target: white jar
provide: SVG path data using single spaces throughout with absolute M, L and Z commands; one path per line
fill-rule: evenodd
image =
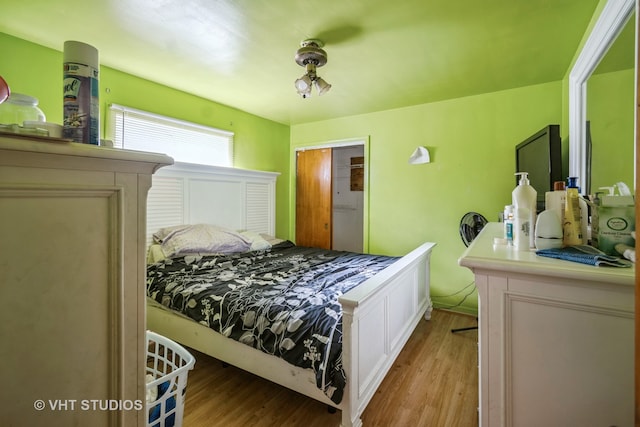
M 8 99 L 4 102 L 0 104 L 0 124 L 16 124 L 22 126 L 25 121 L 46 121 L 46 117 L 42 110 L 38 106 L 38 99 L 34 97 L 17 93 L 11 93 Z

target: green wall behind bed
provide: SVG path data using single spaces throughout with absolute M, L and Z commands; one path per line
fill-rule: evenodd
M 289 127 L 107 67 L 101 67 L 100 87 L 103 122 L 107 104 L 116 103 L 183 119 L 235 132 L 235 167 L 276 171 L 281 173 L 277 183 L 276 234 L 283 238 L 292 238 L 294 225 L 295 148 L 351 139 L 366 140 L 369 171 L 369 187 L 366 192 L 368 204 L 365 238 L 370 252 L 397 255 L 403 254 L 425 241 L 437 242 L 432 259 L 432 295 L 438 307 L 458 306 L 454 310 L 476 314 L 477 300 L 475 292 L 465 298 L 466 293 L 474 290 L 472 272 L 456 264 L 465 249 L 458 232 L 459 220 L 465 212 L 477 211 L 493 222 L 510 199 L 514 183 L 514 146 L 549 123 L 561 124 L 565 176 L 567 163 L 567 80 L 392 110 L 297 125 Z M 36 96 L 49 121 L 61 122 L 62 53 L 0 33 L 0 50 L 6 59 L 0 62 L 0 72 L 14 91 Z M 429 164 L 409 165 L 406 160 L 416 147 L 422 145 L 428 147 L 433 161 Z
M 289 127 L 221 104 L 180 91 L 111 68 L 100 66 L 100 100 L 102 136 L 104 138 L 105 116 L 108 104 L 115 103 L 234 132 L 235 167 L 282 172 L 277 181 L 276 223 L 276 234 L 285 237 L 288 229 L 288 180 Z M 39 105 L 51 122 L 62 123 L 62 51 L 50 49 L 0 32 L 0 50 L 4 58 L 0 63 L 0 74 L 8 83 L 12 91 L 31 95 L 39 99 Z
M 562 81 L 374 113 L 291 126 L 292 147 L 320 145 L 324 141 L 334 141 L 369 135 L 369 200 L 368 243 L 370 253 L 402 255 L 427 240 L 438 243 L 432 255 L 432 295 L 437 307 L 448 307 L 461 304 L 456 310 L 476 314 L 477 298 L 472 285 L 473 277 L 469 269 L 458 266 L 457 261 L 465 249 L 458 230 L 461 217 L 468 211 L 477 211 L 491 221 L 496 221 L 504 206 L 511 203 L 511 193 L 515 184 L 515 145 L 548 124 L 561 123 L 563 118 Z M 431 152 L 431 164 L 409 165 L 407 161 L 414 148 L 425 145 Z M 468 298 L 463 297 L 472 290 Z
M 472 287 L 465 289 L 473 280 L 472 272 L 457 265 L 457 259 L 465 249 L 458 233 L 458 221 L 467 211 L 478 211 L 493 221 L 510 198 L 514 182 L 514 145 L 548 123 L 562 123 L 563 85 L 559 82 L 369 114 L 310 123 L 289 127 L 107 67 L 101 67 L 101 108 L 104 116 L 108 103 L 116 103 L 233 131 L 235 135 L 235 167 L 280 171 L 277 187 L 277 236 L 285 238 L 293 237 L 294 147 L 355 138 L 368 138 L 369 186 L 367 193 L 369 206 L 366 238 L 370 252 L 401 255 L 424 241 L 438 242 L 432 260 L 432 294 L 440 307 L 458 304 Z M 0 61 L 0 73 L 15 91 L 38 97 L 49 121 L 60 122 L 62 118 L 61 103 L 62 53 L 0 33 L 0 51 L 12 61 Z M 432 164 L 408 165 L 407 158 L 418 145 L 427 146 L 431 152 Z M 464 300 L 457 310 L 476 314 L 477 300 L 474 293 Z M 436 297 L 452 294 L 448 299 Z

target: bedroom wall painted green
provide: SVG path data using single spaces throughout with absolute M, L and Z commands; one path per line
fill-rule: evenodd
M 115 103 L 235 132 L 234 143 L 235 166 L 241 168 L 282 172 L 277 181 L 276 232 L 279 236 L 287 236 L 289 220 L 288 215 L 289 196 L 288 191 L 288 176 L 289 127 L 248 113 L 106 67 L 100 67 L 100 86 L 101 128 L 105 125 L 105 113 L 108 104 Z M 32 95 L 40 100 L 40 106 L 50 122 L 62 123 L 62 53 L 0 32 L 0 50 L 6 59 L 0 62 L 0 74 L 8 83 L 12 91 Z
M 473 282 L 473 276 L 468 269 L 458 266 L 457 261 L 465 248 L 458 231 L 459 221 L 466 212 L 477 211 L 491 221 L 497 221 L 498 215 L 511 200 L 511 193 L 515 184 L 515 145 L 546 125 L 562 122 L 562 81 L 382 112 L 291 126 L 292 146 L 318 145 L 323 142 L 369 135 L 370 186 L 368 190 L 369 206 L 369 220 L 368 239 L 370 252 L 397 255 L 402 255 L 426 240 L 438 243 L 432 257 L 432 295 L 439 306 L 453 305 L 461 302 L 466 291 L 445 299 L 436 296 L 454 294 Z M 431 152 L 431 164 L 408 165 L 408 157 L 418 145 L 425 145 Z M 477 298 L 474 292 L 457 310 L 475 314 L 477 310 Z
M 610 186 L 621 181 L 625 183 L 633 190 L 634 186 L 634 142 L 635 94 L 634 85 L 635 73 L 633 69 L 594 75 L 588 79 L 587 118 L 590 122 L 593 152 L 592 173 L 592 193 L 602 186 Z
M 236 166 L 241 168 L 271 170 L 282 172 L 277 185 L 277 235 L 289 239 L 293 221 L 294 147 L 323 144 L 323 142 L 366 137 L 370 185 L 368 191 L 369 215 L 365 239 L 371 252 L 401 255 L 425 240 L 439 243 L 433 254 L 432 294 L 442 307 L 461 302 L 464 291 L 446 299 L 437 296 L 455 294 L 473 281 L 472 273 L 456 263 L 465 248 L 458 234 L 459 219 L 467 211 L 478 211 L 493 221 L 509 200 L 513 187 L 514 145 L 549 123 L 562 123 L 564 167 L 567 163 L 566 121 L 567 115 L 567 78 L 562 81 L 399 109 L 305 124 L 289 127 L 106 67 L 101 67 L 101 106 L 103 113 L 108 103 L 118 103 L 234 131 Z M 0 62 L 0 73 L 15 91 L 36 96 L 50 121 L 61 122 L 62 116 L 60 96 L 62 75 L 61 68 L 62 56 L 60 52 L 0 33 L 0 50 L 12 60 Z M 407 158 L 417 145 L 425 145 L 431 150 L 432 164 L 408 166 Z M 473 294 L 457 310 L 475 314 L 478 300 Z

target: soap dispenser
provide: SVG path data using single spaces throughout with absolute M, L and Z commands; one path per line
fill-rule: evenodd
M 535 247 L 535 241 L 534 228 L 536 220 L 536 213 L 537 191 L 529 184 L 528 172 L 518 172 L 514 174 L 520 177 L 518 184 L 512 193 L 512 203 L 514 207 L 514 224 L 513 229 L 514 245 L 517 250 L 526 250 Z
M 566 196 L 565 211 L 565 216 L 563 224 L 563 242 L 565 246 L 583 245 L 583 239 L 581 223 L 581 216 L 580 197 L 577 185 L 577 177 L 569 177 Z

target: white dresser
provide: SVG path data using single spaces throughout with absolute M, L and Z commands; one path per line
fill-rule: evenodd
M 164 155 L 110 149 L 80 144 L 0 136 L 0 419 L 4 426 L 145 426 L 145 409 L 139 410 L 140 402 L 144 405 L 145 327 L 145 247 L 146 199 L 152 175 L 158 168 L 173 163 L 172 159 Z
M 493 245 L 493 237 L 502 236 L 502 223 L 489 223 L 458 261 L 460 265 L 470 268 L 474 273 L 479 296 L 479 364 L 480 426 L 546 427 L 633 426 L 634 416 L 634 269 L 598 267 L 537 256 L 534 251 L 516 251 L 503 245 Z

